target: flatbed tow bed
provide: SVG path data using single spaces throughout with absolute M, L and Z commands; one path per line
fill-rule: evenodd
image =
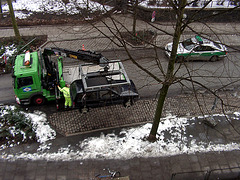
M 70 90 L 72 99 L 74 106 L 80 109 L 80 110 L 85 109 L 91 107 L 96 107 L 115 104 L 119 103 L 123 103 L 125 107 L 132 105 L 134 99 L 138 98 L 138 93 L 134 84 L 128 77 L 123 66 L 121 62 L 116 60 L 114 61 L 109 61 L 108 65 L 109 65 L 108 71 L 104 70 L 101 66 L 93 64 L 85 64 L 79 65 L 79 70 L 81 75 L 80 79 L 76 80 L 71 83 Z

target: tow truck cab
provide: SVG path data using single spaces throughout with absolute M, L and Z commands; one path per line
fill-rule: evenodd
M 40 105 L 44 103 L 46 99 L 49 100 L 54 100 L 55 96 L 53 91 L 49 89 L 44 89 L 42 84 L 42 80 L 43 74 L 41 64 L 39 60 L 38 52 L 26 52 L 26 54 L 21 54 L 16 57 L 14 65 L 13 78 L 13 85 L 16 101 L 19 104 L 27 105 L 28 104 L 33 103 L 37 105 Z
M 14 77 L 13 82 L 14 92 L 16 96 L 16 101 L 20 104 L 29 104 L 30 98 L 31 97 L 37 94 L 38 94 L 41 89 L 41 74 L 40 65 L 38 59 L 38 55 L 36 51 L 32 53 L 18 55 L 15 61 L 13 79 Z

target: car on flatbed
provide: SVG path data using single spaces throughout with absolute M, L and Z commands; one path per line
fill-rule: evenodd
M 113 82 L 113 81 L 110 83 L 116 83 L 120 84 L 123 83 L 122 85 L 114 86 L 108 86 L 100 88 L 93 88 L 87 91 L 84 87 L 83 82 L 82 80 L 77 80 L 71 83 L 70 89 L 72 100 L 74 103 L 74 107 L 79 109 L 81 111 L 91 108 L 104 106 L 116 104 L 122 104 L 126 107 L 133 105 L 134 100 L 135 100 L 139 97 L 138 92 L 132 80 L 130 80 L 130 85 L 126 84 L 125 85 L 123 80 L 117 80 L 117 82 Z M 92 85 L 90 86 L 98 86 L 102 84 L 106 84 L 106 80 L 105 77 L 97 77 L 99 78 L 94 78 L 94 80 L 89 79 L 88 83 Z
M 227 56 L 227 49 L 224 45 L 219 42 L 210 41 L 209 39 L 205 39 L 197 35 L 193 37 L 185 40 L 179 43 L 177 51 L 176 62 L 182 62 L 186 60 L 190 60 L 194 61 L 195 60 L 199 60 L 216 61 Z M 172 49 L 172 44 L 174 43 L 168 43 L 165 47 L 165 53 L 168 58 L 170 58 L 171 53 Z

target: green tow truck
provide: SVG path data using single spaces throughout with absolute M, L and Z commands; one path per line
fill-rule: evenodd
M 31 52 L 27 51 L 25 54 L 18 55 L 15 60 L 12 77 L 13 77 L 13 85 L 16 101 L 18 104 L 25 105 L 33 104 L 37 105 L 41 105 L 48 101 L 56 100 L 56 104 L 58 109 L 58 100 L 64 97 L 62 95 L 58 90 L 57 85 L 64 88 L 65 84 L 70 84 L 70 92 L 73 103 L 79 109 L 92 106 L 100 106 L 100 102 L 106 105 L 106 102 L 111 102 L 110 105 L 115 99 L 117 103 L 122 102 L 126 104 L 128 100 L 132 101 L 134 98 L 138 97 L 138 93 L 134 84 L 128 77 L 122 64 L 120 61 L 113 60 L 109 60 L 100 53 L 82 50 L 75 51 L 59 48 L 45 48 L 42 52 L 41 48 L 38 52 Z M 84 63 L 72 66 L 63 67 L 63 61 L 65 57 L 77 59 L 83 62 L 88 62 L 88 64 Z M 106 94 L 104 99 L 99 96 L 103 93 L 110 93 L 108 96 L 111 99 L 106 99 Z M 52 60 L 52 56 L 55 56 L 55 61 Z M 89 95 L 94 94 L 94 98 Z M 89 102 L 91 106 L 87 106 Z

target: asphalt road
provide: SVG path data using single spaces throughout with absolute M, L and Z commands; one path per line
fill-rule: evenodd
M 240 69 L 239 52 L 230 49 L 227 57 L 216 62 L 201 61 L 187 62 L 183 64 L 177 63 L 175 65 L 175 72 L 177 77 L 183 77 L 188 78 L 191 76 L 194 80 L 199 82 L 205 86 L 211 89 L 217 89 L 229 84 L 230 86 L 224 88 L 231 88 L 236 87 L 240 85 L 239 76 L 240 78 Z M 154 97 L 161 87 L 161 85 L 151 78 L 144 72 L 138 68 L 130 61 L 123 61 L 124 65 L 129 77 L 134 80 L 134 82 L 138 89 L 141 96 L 144 97 Z M 151 49 L 143 50 L 137 50 L 131 52 L 133 56 L 142 66 L 150 71 L 159 78 L 163 80 L 163 74 L 160 70 L 155 59 L 155 52 Z M 182 85 L 178 84 L 174 84 L 170 89 L 170 95 L 177 93 L 180 91 L 188 91 L 192 89 L 192 84 L 186 81 L 182 81 Z M 159 61 L 165 74 L 166 73 L 168 62 L 168 60 L 162 50 L 158 50 Z M 114 59 L 114 58 L 118 58 L 122 60 L 127 59 L 127 55 L 122 51 L 118 51 L 120 52 L 115 52 L 115 57 L 109 52 L 102 53 L 107 57 Z M 203 90 L 200 86 L 195 86 L 195 89 Z
M 15 99 L 13 90 L 12 85 L 12 79 L 11 74 L 3 74 L 1 75 L 0 76 L 0 85 L 1 83 L 0 90 L 0 104 L 4 103 L 5 104 L 11 104 L 15 103 Z
M 226 59 L 220 60 L 216 62 L 206 62 L 202 61 L 192 62 L 188 62 L 183 65 L 183 64 L 176 63 L 175 67 L 176 75 L 179 77 L 189 77 L 190 74 L 193 79 L 201 83 L 209 88 L 214 89 L 221 87 L 224 85 L 231 84 L 230 87 L 234 87 L 239 86 L 240 68 L 239 53 L 232 50 L 230 50 Z M 123 51 L 118 50 L 114 52 L 110 51 L 103 52 L 102 54 L 110 59 L 121 59 L 128 74 L 129 78 L 133 80 L 138 90 L 141 97 L 144 98 L 155 97 L 157 93 L 161 87 L 161 85 L 150 77 L 144 72 L 138 68 L 129 60 L 127 54 Z M 162 80 L 163 74 L 159 69 L 156 62 L 155 57 L 155 52 L 151 49 L 138 49 L 131 52 L 134 58 L 145 68 L 151 71 L 155 75 Z M 4 103 L 11 104 L 15 102 L 15 100 L 12 85 L 12 81 L 11 74 L 5 74 L 0 76 L 0 81 L 1 85 L 0 92 L 0 103 Z M 169 95 L 173 95 L 174 94 L 192 89 L 192 84 L 186 81 L 182 81 L 182 85 L 175 84 L 170 88 Z M 165 73 L 167 68 L 168 60 L 165 56 L 163 51 L 158 50 L 159 61 Z M 195 89 L 201 89 L 200 87 L 196 86 Z M 69 60 L 68 63 L 69 66 Z

